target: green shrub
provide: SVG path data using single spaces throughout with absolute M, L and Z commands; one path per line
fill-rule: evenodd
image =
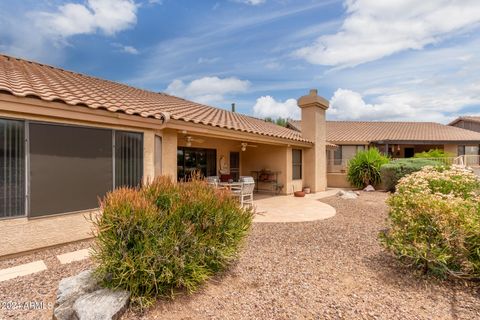
M 389 162 L 388 158 L 382 154 L 375 148 L 371 148 L 364 151 L 359 152 L 349 161 L 348 166 L 347 179 L 354 187 L 358 188 L 362 188 L 370 184 L 373 185 L 377 185 L 381 182 L 380 169 L 381 166 Z
M 201 284 L 217 272 L 224 270 L 237 255 L 243 239 L 247 234 L 252 222 L 252 211 L 239 208 L 238 201 L 225 192 L 215 190 L 203 182 L 194 180 L 188 183 L 173 183 L 169 178 L 159 178 L 140 190 L 118 189 L 106 195 L 102 202 L 103 214 L 95 219 L 96 235 L 93 258 L 97 265 L 96 273 L 104 280 L 104 286 L 112 288 L 122 288 L 130 291 L 133 302 L 143 308 L 151 304 L 157 296 L 172 297 L 177 290 L 195 291 Z
M 426 167 L 421 170 L 401 179 L 397 187 L 397 191 L 389 197 L 387 202 L 390 206 L 388 231 L 379 236 L 384 246 L 398 257 L 416 266 L 440 276 L 453 276 L 465 278 L 480 278 L 480 180 L 476 175 L 465 169 L 454 167 L 447 169 L 440 167 Z
M 453 157 L 453 154 L 448 153 L 443 150 L 437 149 L 431 149 L 427 152 L 428 151 L 424 151 L 420 153 L 415 153 L 414 157 L 417 158 L 444 158 Z
M 439 162 L 434 160 L 418 158 L 411 158 L 407 159 L 402 159 L 390 162 L 381 166 L 380 171 L 381 175 L 381 179 L 386 190 L 389 191 L 394 192 L 397 184 L 400 179 L 412 173 L 420 170 L 426 166 L 438 166 L 443 165 Z

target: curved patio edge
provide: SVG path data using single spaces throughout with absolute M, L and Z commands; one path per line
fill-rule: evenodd
M 320 201 L 320 199 L 335 195 L 339 191 L 335 189 L 331 189 L 324 192 L 306 195 L 304 198 L 292 196 L 294 195 L 278 196 L 274 196 L 260 199 L 255 201 L 254 205 L 256 209 L 256 213 L 253 221 L 256 223 L 264 223 L 305 222 L 323 220 L 333 217 L 336 213 L 336 209 L 329 205 Z

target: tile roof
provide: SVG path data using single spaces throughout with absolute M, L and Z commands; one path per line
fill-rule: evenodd
M 127 114 L 153 118 L 162 119 L 165 115 L 173 119 L 227 129 L 302 142 L 310 142 L 303 138 L 300 132 L 276 125 L 260 119 L 197 103 L 163 93 L 157 93 L 139 89 L 126 85 L 81 74 L 21 59 L 0 55 L 0 92 L 6 92 L 19 97 L 36 97 L 46 101 L 52 101 L 63 102 L 70 105 L 80 105 L 95 109 L 103 109 L 113 112 L 123 112 Z
M 388 122 L 366 121 L 362 122 L 358 121 L 327 121 L 326 127 L 327 135 L 327 140 L 334 143 L 338 143 L 350 141 L 366 142 L 383 141 L 435 141 L 442 142 L 471 141 L 480 142 L 480 133 L 464 129 L 431 122 Z M 300 121 L 290 121 L 289 124 L 291 128 L 301 129 L 301 125 Z
M 470 121 L 472 122 L 476 122 L 480 123 L 480 116 L 461 116 L 457 118 L 456 119 L 449 123 L 449 125 L 452 125 L 462 120 Z

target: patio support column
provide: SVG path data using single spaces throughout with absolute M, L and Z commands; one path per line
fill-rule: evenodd
M 316 89 L 312 89 L 309 94 L 298 99 L 298 105 L 301 109 L 301 129 L 303 137 L 313 142 L 313 146 L 304 150 L 304 186 L 310 187 L 312 192 L 317 192 L 326 190 L 327 185 L 326 150 L 326 123 L 325 114 L 329 104 L 327 100 L 319 96 Z
M 174 130 L 164 129 L 161 134 L 162 138 L 162 175 L 169 176 L 175 181 L 177 180 L 177 151 L 178 141 L 177 132 Z
M 151 182 L 154 178 L 154 168 L 155 146 L 154 147 L 155 139 L 155 135 L 154 131 L 144 131 L 144 136 L 143 140 L 144 145 L 143 166 L 143 182 L 146 183 Z

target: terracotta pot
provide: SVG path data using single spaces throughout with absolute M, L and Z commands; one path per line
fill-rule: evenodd
M 294 194 L 295 197 L 305 197 L 305 192 L 301 191 L 295 191 Z

